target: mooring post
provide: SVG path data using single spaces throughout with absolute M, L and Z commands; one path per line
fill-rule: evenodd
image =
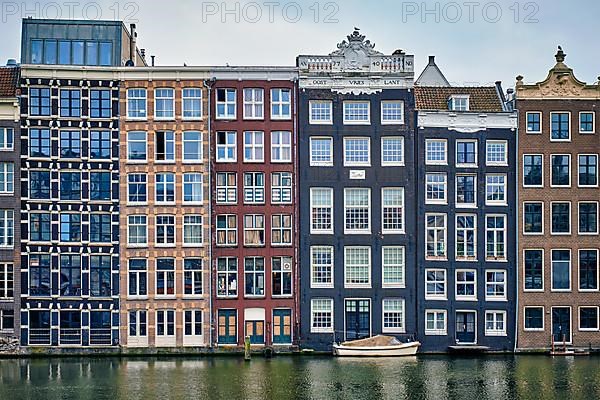
M 246 361 L 250 361 L 251 359 L 251 349 L 250 336 L 246 336 L 245 338 L 245 342 L 244 346 L 245 352 L 244 358 Z

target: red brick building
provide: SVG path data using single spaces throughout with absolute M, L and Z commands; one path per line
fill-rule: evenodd
M 293 68 L 260 68 L 232 67 L 214 71 L 215 80 L 211 90 L 211 102 L 212 223 L 213 313 L 214 343 L 218 345 L 242 345 L 246 336 L 250 336 L 251 344 L 261 346 L 290 346 L 295 342 L 298 317 L 297 302 L 297 253 L 296 210 L 297 206 L 296 181 L 295 73 Z

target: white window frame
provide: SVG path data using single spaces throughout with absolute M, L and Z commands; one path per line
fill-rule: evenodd
M 478 248 L 477 237 L 478 235 L 477 214 L 469 214 L 457 213 L 455 216 L 455 257 L 456 261 L 465 262 L 465 261 L 470 262 L 477 261 Z M 467 233 L 472 231 L 473 235 L 473 255 L 458 254 L 459 230 L 463 232 L 465 243 L 465 254 L 467 251 Z M 458 217 L 468 217 L 473 219 L 473 228 L 458 228 Z
M 573 174 L 572 165 L 573 167 L 572 160 L 572 156 L 571 154 L 563 153 L 552 153 L 554 154 L 550 154 L 550 187 L 553 188 L 569 188 L 572 186 Z M 553 184 L 553 157 L 555 156 L 567 156 L 568 160 L 569 181 L 568 185 L 557 185 Z
M 600 329 L 600 308 L 599 306 L 589 305 L 582 305 L 577 308 L 577 310 L 578 330 L 582 332 L 598 332 Z M 597 327 L 595 328 L 582 328 L 581 325 L 581 309 L 584 308 L 595 308 L 596 310 L 596 318 L 597 322 L 596 323 Z
M 485 204 L 488 205 L 503 206 L 507 205 L 508 192 L 507 194 L 508 186 L 508 178 L 506 174 L 489 173 L 485 175 Z M 503 198 L 499 200 L 493 199 L 488 199 L 489 190 L 493 188 L 497 188 L 502 189 Z M 496 182 L 490 182 L 490 179 L 501 179 L 504 181 L 502 183 Z M 492 196 L 494 193 L 492 191 Z
M 215 88 L 215 119 L 220 120 L 235 120 L 237 117 L 237 90 L 234 88 L 228 88 L 222 87 L 224 88 Z M 230 91 L 233 91 L 234 95 L 233 108 L 233 114 L 228 113 L 228 106 L 232 104 L 232 102 L 228 101 L 227 96 Z M 218 101 L 218 90 L 225 90 L 225 101 Z M 224 109 L 225 113 L 223 115 L 219 115 L 217 110 L 219 105 L 224 105 Z
M 600 154 L 592 153 L 578 153 L 577 156 L 577 187 L 584 188 L 595 188 L 599 187 L 600 181 L 599 172 L 600 174 Z M 581 164 L 580 161 L 580 157 L 582 156 L 595 156 L 596 160 L 596 185 L 580 185 L 579 182 L 579 169 Z
M 596 117 L 596 115 L 595 111 L 580 111 L 578 117 L 578 130 L 580 134 L 595 134 L 596 120 L 595 115 Z M 581 115 L 583 114 L 592 114 L 592 131 L 582 131 L 581 128 Z
M 155 259 L 154 266 L 155 266 L 154 283 L 154 292 L 156 298 L 175 298 L 177 294 L 177 273 L 176 275 L 177 267 L 177 263 L 174 257 L 160 257 Z M 162 259 L 166 259 L 173 260 L 173 269 L 158 269 L 158 262 Z M 165 294 L 158 294 L 158 278 L 159 274 L 162 274 L 165 286 L 163 287 Z M 168 275 L 169 271 L 173 273 L 173 294 L 168 294 Z
M 0 151 L 10 151 L 14 150 L 14 143 L 15 139 L 14 134 L 14 129 L 9 127 L 0 127 Z M 12 140 L 7 140 L 10 138 Z
M 154 187 L 155 185 L 154 196 L 155 204 L 162 205 L 172 205 L 176 203 L 177 199 L 177 178 L 175 173 L 167 172 L 161 172 L 155 174 L 154 179 L 155 177 Z M 161 193 L 165 200 L 161 201 L 157 200 L 159 192 L 158 183 L 158 176 L 164 176 L 165 180 L 161 184 L 163 185 L 163 189 L 162 193 Z M 173 188 L 173 201 L 167 200 L 168 195 L 168 188 L 171 184 Z M 172 175 L 173 181 L 169 182 L 166 178 Z
M 570 111 L 560 111 L 556 110 L 558 111 L 551 111 L 549 114 L 549 134 L 550 142 L 570 142 L 572 139 L 572 116 Z M 568 116 L 568 138 L 566 139 L 553 139 L 552 136 L 552 118 L 554 114 L 567 114 Z M 579 119 L 578 121 L 578 126 L 579 124 Z
M 310 327 L 310 333 L 327 333 L 329 334 L 334 332 L 334 316 L 335 318 L 334 309 L 334 300 L 331 298 L 312 298 L 311 301 Z M 330 315 L 331 325 L 330 327 L 315 327 L 315 311 L 317 311 L 315 306 L 317 301 L 329 303 L 327 309 L 323 308 L 323 309 L 319 308 L 319 312 L 323 313 L 327 313 Z
M 266 240 L 265 231 L 266 227 L 265 214 L 243 214 L 243 219 L 244 246 L 249 247 L 264 247 L 266 244 Z M 249 242 L 249 234 L 255 232 L 260 233 L 262 230 L 262 234 L 263 242 L 257 244 Z M 251 226 L 247 226 L 246 222 L 248 217 L 250 217 L 252 222 Z M 262 218 L 262 225 L 260 222 Z
M 577 279 L 578 277 L 577 287 L 579 292 L 588 293 L 600 292 L 600 249 L 596 248 L 578 248 L 577 251 Z M 582 289 L 581 286 L 580 274 L 581 264 L 581 251 L 592 251 L 596 253 L 596 269 L 597 289 Z
M 0 232 L 0 248 L 5 249 L 10 249 L 14 248 L 15 244 L 15 232 L 14 209 L 0 209 L 0 225 L 2 229 Z
M 271 104 L 270 113 L 271 120 L 287 120 L 291 119 L 292 109 L 292 90 L 289 88 L 271 88 L 270 93 L 270 106 Z M 289 92 L 289 101 L 284 101 L 282 94 L 285 92 Z M 274 102 L 274 95 L 272 94 L 279 90 L 279 100 Z M 279 108 L 279 113 L 277 114 L 273 113 L 273 106 L 278 104 Z M 289 114 L 284 114 L 283 111 L 284 105 L 289 105 Z
M 197 87 L 183 87 L 182 90 L 182 120 L 203 120 L 203 105 L 202 101 L 203 97 L 203 92 L 201 88 Z M 185 105 L 186 107 L 186 101 L 198 102 L 199 106 L 199 116 L 186 116 L 184 113 L 194 111 L 196 110 L 186 110 Z M 187 90 L 195 90 L 199 91 L 200 95 L 199 97 L 195 96 L 185 96 Z
M 571 201 L 551 201 L 550 204 L 550 211 L 549 215 L 550 219 L 550 234 L 553 236 L 564 236 L 571 235 L 573 228 L 572 226 L 573 222 L 572 209 L 572 205 Z M 569 208 L 569 213 L 568 211 L 569 219 L 569 231 L 567 232 L 555 232 L 554 233 L 552 224 L 553 214 L 553 205 L 556 204 L 568 204 Z
M 12 290 L 12 296 L 0 296 L 1 301 L 9 300 L 13 300 L 15 295 L 15 277 L 16 273 L 14 264 L 11 262 L 0 262 L 0 271 L 4 278 L 0 281 L 0 287 L 2 288 L 2 292 L 8 295 L 10 290 Z M 9 274 L 12 274 L 12 279 L 9 279 Z
M 270 148 L 271 156 L 271 163 L 292 163 L 292 136 L 290 131 L 271 131 L 271 150 Z M 276 150 L 280 150 L 279 151 L 280 158 L 275 158 Z M 288 139 L 288 143 L 284 143 L 286 135 Z M 279 137 L 279 143 L 273 142 Z
M 310 190 L 310 234 L 334 234 L 334 214 L 333 210 L 334 202 L 334 195 L 333 188 L 321 187 L 311 187 Z M 314 213 L 313 209 L 315 208 L 314 201 L 314 194 L 318 191 L 327 191 L 331 201 L 328 205 L 320 205 L 316 208 L 329 209 L 329 216 L 331 223 L 331 229 L 314 229 Z
M 127 134 L 127 163 L 147 163 L 148 159 L 148 135 L 146 131 L 128 131 Z M 145 137 L 143 143 L 144 141 L 146 151 L 145 152 L 145 157 L 142 161 L 142 159 L 131 159 L 129 158 L 130 150 L 130 142 L 129 135 L 132 133 L 143 133 Z M 142 141 L 140 140 L 136 140 L 132 142 L 141 143 Z
M 177 217 L 173 214 L 157 214 L 154 219 L 155 225 L 155 247 L 175 247 L 177 242 Z M 165 231 L 164 236 L 161 240 L 165 241 L 159 244 L 159 240 L 158 225 L 159 227 L 158 218 L 161 217 L 173 217 L 173 241 L 169 243 L 168 238 L 167 231 L 169 224 L 163 224 Z
M 381 187 L 381 225 L 382 233 L 393 234 L 405 234 L 405 194 L 404 187 Z M 401 226 L 400 229 L 389 229 L 385 228 L 385 215 L 387 209 L 390 209 L 390 213 L 395 213 L 394 210 L 399 208 L 400 217 L 399 222 Z M 399 196 L 400 204 L 386 204 L 386 192 L 394 192 L 397 191 L 401 194 Z M 398 218 L 392 218 L 395 220 Z
M 350 188 L 344 188 L 344 234 L 371 234 L 371 189 L 362 187 L 352 187 Z M 353 229 L 348 227 L 349 222 L 347 218 L 347 214 L 350 208 L 366 211 L 367 215 L 367 227 L 362 229 Z M 353 192 L 358 192 L 367 193 L 367 204 L 350 204 L 347 202 L 351 199 L 349 195 Z
M 425 165 L 448 165 L 448 141 L 445 139 L 425 139 Z M 444 160 L 431 160 L 429 157 L 429 153 L 428 144 L 443 144 L 443 148 Z M 436 152 L 431 154 L 438 154 L 437 149 Z
M 162 347 L 169 346 L 168 342 L 175 344 L 176 335 L 177 331 L 177 311 L 173 308 L 163 308 L 155 310 L 155 322 L 156 342 L 157 340 L 156 347 Z M 173 314 L 173 335 L 168 335 L 168 315 L 171 311 Z M 159 325 L 158 316 L 159 313 L 163 313 L 163 326 L 164 335 L 159 335 L 158 332 L 158 323 Z
M 381 112 L 381 125 L 400 125 L 404 124 L 404 101 L 400 100 L 382 100 L 380 104 Z M 385 114 L 384 109 L 386 105 L 400 105 L 400 117 L 396 119 L 384 119 Z
M 265 136 L 264 131 L 243 131 L 243 147 L 244 159 L 243 159 L 245 163 L 263 163 L 265 160 Z M 251 150 L 252 157 L 247 159 L 246 152 L 247 148 Z M 262 151 L 262 158 L 256 157 L 255 152 L 259 150 Z M 247 140 L 247 134 L 250 134 L 251 141 L 249 143 Z M 257 143 L 258 138 L 262 138 L 262 143 Z
M 478 289 L 478 275 L 476 269 L 464 268 L 457 268 L 455 271 L 455 301 L 477 301 Z M 459 284 L 464 285 L 473 285 L 474 291 L 474 295 L 458 295 L 458 288 Z M 461 272 L 465 273 L 472 272 L 474 276 L 474 280 L 472 281 L 464 280 L 466 281 L 459 281 L 458 276 Z
M 203 204 L 204 194 L 204 177 L 202 173 L 198 172 L 184 172 L 183 175 L 183 183 L 182 204 L 192 204 L 199 205 Z M 192 185 L 192 192 L 195 192 L 194 188 L 198 185 L 200 190 L 199 191 L 199 200 L 187 200 L 186 202 L 185 195 L 185 189 L 187 185 Z M 192 179 L 199 178 L 199 180 L 193 180 L 188 182 L 186 179 Z
M 370 137 L 358 136 L 349 136 L 343 138 L 343 149 L 344 161 L 343 165 L 346 167 L 371 167 L 371 141 Z M 347 144 L 353 140 L 359 140 L 367 142 L 367 161 L 348 161 L 348 153 Z
M 127 299 L 148 299 L 149 289 L 148 285 L 149 279 L 148 259 L 143 257 L 132 257 L 127 260 Z M 131 270 L 130 265 L 132 260 L 145 260 L 146 264 L 145 270 Z M 140 277 L 143 273 L 146 275 L 146 294 L 139 294 L 140 288 Z M 136 289 L 137 294 L 133 295 L 129 293 L 131 278 L 132 273 L 135 275 Z
M 404 147 L 404 136 L 381 136 L 381 166 L 405 166 Z M 400 161 L 384 161 L 385 141 L 398 140 L 400 144 Z
M 243 204 L 265 204 L 265 188 L 266 184 L 265 180 L 266 178 L 264 172 L 257 172 L 254 171 L 250 172 L 244 172 L 243 175 L 244 182 L 243 187 Z M 251 180 L 251 184 L 249 185 L 246 184 L 246 180 L 249 176 Z M 262 180 L 262 185 L 256 183 L 258 180 Z
M 381 269 L 382 288 L 406 288 L 406 275 L 405 271 L 406 263 L 406 252 L 404 246 L 382 246 L 382 260 Z M 400 280 L 397 282 L 386 282 L 385 279 L 386 272 L 386 268 L 398 269 L 400 273 Z M 386 252 L 395 252 L 399 255 L 400 259 L 398 263 L 391 263 L 387 262 L 386 258 Z
M 507 315 L 506 311 L 502 310 L 485 310 L 485 327 L 484 332 L 485 336 L 507 336 Z M 493 315 L 493 321 L 494 329 L 488 329 L 488 315 Z M 498 322 L 502 322 L 503 330 L 496 329 Z M 502 316 L 502 320 L 498 319 L 498 316 Z
M 271 246 L 276 247 L 284 247 L 291 246 L 293 242 L 293 214 L 271 214 Z M 274 231 L 278 231 L 281 235 L 282 240 L 281 242 L 275 242 L 273 239 L 274 235 L 273 234 Z M 276 217 L 280 219 L 280 226 L 276 228 L 274 221 Z M 285 232 L 289 232 L 289 238 L 290 238 L 288 242 L 283 241 L 283 239 L 285 236 Z M 285 221 L 286 217 L 289 217 L 290 225 L 288 226 L 284 226 L 283 221 Z
M 424 291 L 426 300 L 441 300 L 446 301 L 448 292 L 448 277 L 447 270 L 443 268 L 426 268 L 424 276 L 425 282 L 425 286 Z M 430 294 L 427 289 L 427 285 L 430 283 L 435 284 L 441 282 L 436 279 L 432 281 L 428 281 L 428 272 L 436 273 L 441 272 L 443 273 L 443 281 L 444 289 L 443 294 Z
M 540 111 L 527 111 L 526 114 L 525 123 L 525 127 L 526 133 L 535 134 L 541 134 L 543 127 L 543 113 Z M 537 114 L 539 115 L 539 119 L 540 129 L 537 131 L 529 130 L 528 127 L 528 115 L 531 114 Z
M 455 159 L 456 167 L 463 168 L 475 168 L 478 166 L 479 158 L 479 148 L 478 150 L 479 141 L 476 139 L 457 139 L 455 145 Z M 458 147 L 459 143 L 474 143 L 474 163 L 458 163 Z M 446 163 L 443 164 L 446 165 Z
M 216 152 L 215 153 L 215 159 L 217 163 L 233 163 L 237 162 L 237 131 L 217 131 L 215 137 Z M 218 139 L 219 133 L 225 134 L 225 144 L 219 144 Z M 223 158 L 219 158 L 219 149 L 223 149 L 225 157 Z M 233 158 L 226 157 L 230 149 L 233 149 Z M 234 139 L 232 143 L 228 142 L 231 137 Z
M 507 288 L 508 284 L 507 279 L 507 270 L 499 269 L 487 269 L 484 271 L 485 277 L 485 301 L 507 301 Z M 502 296 L 494 295 L 488 295 L 488 285 L 498 286 L 502 284 L 504 288 Z M 490 281 L 488 279 L 488 273 L 492 273 L 496 274 L 500 273 L 504 274 L 504 279 L 502 282 Z
M 371 288 L 372 276 L 372 259 L 371 246 L 344 246 L 344 288 Z M 347 269 L 349 265 L 359 268 L 366 268 L 368 271 L 368 282 L 358 283 L 349 282 L 349 274 Z M 349 263 L 349 253 L 354 250 L 367 251 L 367 264 L 353 264 Z
M 508 140 L 486 140 L 486 166 L 508 166 Z M 490 146 L 503 146 L 504 148 L 503 157 L 503 161 L 490 160 Z
M 188 130 L 182 131 L 182 162 L 185 164 L 194 164 L 203 163 L 204 150 L 203 147 L 203 133 L 200 131 Z M 185 149 L 186 143 L 192 143 L 197 145 L 199 150 L 197 159 L 187 159 L 185 155 Z M 186 133 L 193 133 L 199 135 L 199 140 L 186 140 Z
M 243 120 L 264 120 L 264 101 L 265 97 L 263 88 L 253 88 L 249 87 L 243 89 Z M 247 106 L 249 106 L 252 111 L 251 113 L 247 113 Z M 261 99 L 257 101 L 257 94 L 260 94 Z M 260 112 L 256 111 L 260 110 Z
M 293 177 L 291 172 L 283 171 L 276 171 L 271 173 L 271 204 L 292 204 L 293 200 L 293 185 L 292 181 Z M 283 181 L 286 181 L 289 180 L 290 185 L 285 185 Z
M 127 102 L 126 100 L 127 108 L 127 120 L 147 120 L 148 116 L 147 88 L 141 87 L 132 87 L 127 89 Z M 131 116 L 130 112 L 134 111 L 130 109 L 130 105 L 129 100 L 144 100 L 144 116 Z M 139 96 L 133 97 L 131 93 L 134 91 L 143 91 L 144 97 Z M 137 115 L 141 110 L 136 110 Z
M 310 166 L 334 166 L 334 155 L 333 148 L 334 144 L 333 137 L 327 136 L 311 136 L 309 140 Z M 313 141 L 327 141 L 329 144 L 329 161 L 315 161 L 313 157 Z
M 425 260 L 440 260 L 444 261 L 447 260 L 447 251 L 448 253 L 447 238 L 448 225 L 447 221 L 448 217 L 446 213 L 425 213 Z M 443 227 L 443 233 L 440 238 L 439 232 L 440 228 L 438 227 L 433 227 L 434 231 L 434 243 L 436 250 L 440 243 L 443 244 L 443 251 L 438 256 L 438 250 L 435 251 L 436 255 L 431 256 L 427 255 L 427 245 L 428 233 L 427 220 L 429 216 L 434 217 L 443 217 L 444 226 Z
M 455 176 L 455 208 L 476 208 L 477 206 L 478 189 L 477 182 L 477 173 L 457 173 Z M 474 193 L 473 197 L 474 201 L 473 203 L 458 203 L 458 177 L 474 177 Z
M 451 95 L 449 99 L 450 111 L 457 112 L 466 112 L 470 111 L 470 95 L 461 95 L 457 94 L 455 95 Z M 462 110 L 463 106 L 459 107 L 462 109 L 457 109 L 457 101 L 459 100 L 465 100 L 465 106 Z
M 204 219 L 203 215 L 195 214 L 183 214 L 182 238 L 182 247 L 198 247 L 204 245 Z M 200 230 L 200 234 L 199 241 L 187 242 L 186 239 L 186 228 L 191 228 L 198 227 L 199 224 Z M 197 218 L 200 217 L 200 222 L 189 223 L 188 221 L 186 224 L 186 219 L 191 218 Z
M 524 248 L 522 252 L 522 261 L 523 269 L 522 267 L 523 287 L 523 292 L 544 292 L 545 288 L 545 274 L 546 270 L 545 263 L 545 250 L 542 248 Z M 542 276 L 541 274 L 542 282 L 542 287 L 539 289 L 528 289 L 525 287 L 526 271 L 526 251 L 541 251 L 542 259 L 541 257 L 542 271 Z
M 528 305 L 523 307 L 523 327 L 524 331 L 529 332 L 543 332 L 545 329 L 545 307 L 541 305 Z M 542 309 L 542 327 L 540 328 L 527 328 L 526 325 L 526 309 L 529 309 L 527 308 L 536 309 Z
M 508 244 L 507 239 L 508 239 L 507 232 L 507 214 L 486 214 L 484 219 L 485 235 L 485 260 L 488 262 L 507 262 L 507 248 Z M 504 254 L 500 256 L 497 255 L 497 246 L 494 247 L 494 255 L 489 257 L 487 253 L 488 243 L 488 230 L 495 232 L 502 232 L 504 238 L 503 242 L 504 246 L 503 252 Z M 501 231 L 497 228 L 488 228 L 487 219 L 490 217 L 496 218 L 498 217 L 502 217 L 504 222 L 504 227 Z M 494 238 L 494 243 L 496 240 Z
M 310 272 L 311 281 L 310 288 L 334 288 L 334 278 L 335 270 L 334 266 L 335 262 L 334 255 L 334 247 L 327 245 L 312 245 L 310 248 L 310 263 L 311 267 Z M 330 282 L 325 283 L 317 282 L 315 280 L 315 268 L 329 269 L 331 278 Z M 315 254 L 319 251 L 324 253 L 328 252 L 330 254 L 331 264 L 319 263 L 315 263 Z
M 577 213 L 577 222 L 578 220 L 577 227 L 578 235 L 585 236 L 591 236 L 598 235 L 599 231 L 600 207 L 600 203 L 596 201 L 580 201 L 578 202 Z M 595 204 L 596 206 L 596 230 L 593 232 L 581 232 L 580 229 L 580 223 L 579 225 L 580 217 L 580 205 L 583 204 Z
M 343 101 L 343 125 L 370 125 L 371 115 L 370 108 L 370 101 L 366 100 L 354 100 L 350 101 Z M 347 110 L 346 105 L 350 106 L 352 103 L 357 105 L 362 104 L 362 105 L 367 104 L 367 116 L 366 120 L 349 120 L 348 115 L 350 110 Z
M 447 334 L 448 319 L 447 316 L 447 310 L 443 309 L 426 309 L 425 312 L 424 327 L 424 331 L 426 336 L 446 336 Z M 443 315 L 443 321 L 444 325 L 443 329 L 427 329 L 427 320 L 428 322 L 427 315 L 429 314 L 434 314 L 434 324 L 436 327 L 439 320 L 438 315 Z
M 382 333 L 406 333 L 406 323 L 405 325 L 406 316 L 405 299 L 401 298 L 383 298 L 382 301 Z M 401 318 L 400 325 L 402 326 L 396 327 L 385 327 L 386 313 L 400 314 Z M 386 308 L 386 303 L 393 303 L 399 303 L 401 310 L 390 310 Z
M 542 201 L 525 201 L 523 202 L 522 203 L 522 234 L 525 236 L 537 236 L 544 235 L 545 231 L 545 203 Z M 527 204 L 541 204 L 542 206 L 542 231 L 540 232 L 526 232 L 525 230 L 526 222 L 525 218 L 526 216 L 525 209 L 525 205 Z
M 237 230 L 238 226 L 237 221 L 237 214 L 217 214 L 215 220 L 215 246 L 220 247 L 233 247 L 237 246 L 238 242 L 238 235 Z M 218 223 L 221 218 L 225 218 L 225 227 L 219 227 Z M 235 235 L 235 241 L 230 243 L 229 240 L 229 235 L 232 231 Z M 221 233 L 224 233 L 225 243 L 220 243 L 218 239 Z M 229 221 L 235 221 L 233 226 L 230 225 Z
M 333 125 L 333 108 L 332 101 L 326 100 L 309 100 L 309 124 L 314 125 Z M 314 114 L 313 105 L 323 105 L 327 103 L 329 110 L 329 119 L 315 119 Z
M 567 292 L 571 292 L 573 287 L 573 253 L 572 249 L 566 248 L 553 248 L 549 250 L 550 254 L 550 292 L 560 292 L 564 293 Z M 554 267 L 553 251 L 569 251 L 569 262 L 568 260 L 569 265 L 568 269 L 569 273 L 569 287 L 562 289 L 556 289 L 553 287 L 554 283 L 553 275 Z
M 127 247 L 148 247 L 149 238 L 148 237 L 148 216 L 143 214 L 133 214 L 126 216 L 128 217 L 127 222 Z M 137 243 L 139 242 L 133 243 L 131 242 L 130 229 L 133 226 L 145 226 L 145 235 L 146 241 L 142 243 Z M 139 223 L 131 224 L 131 218 L 139 217 L 145 219 L 145 224 Z
M 158 130 L 154 132 L 154 162 L 157 164 L 171 164 L 175 163 L 176 155 L 176 135 L 175 131 L 169 130 Z M 162 134 L 163 150 L 164 148 L 163 159 L 161 160 L 159 159 L 158 146 L 159 141 L 158 137 L 160 132 Z M 169 155 L 166 150 L 169 144 L 172 144 L 173 150 L 172 154 Z M 168 158 L 168 156 L 172 156 L 172 158 Z
M 525 153 L 522 157 L 522 167 L 520 173 L 522 177 L 522 187 L 525 188 L 543 188 L 544 186 L 545 175 L 544 164 L 544 154 L 540 153 Z M 542 163 L 541 162 L 542 177 L 542 181 L 540 185 L 526 185 L 525 182 L 525 174 L 524 165 L 525 167 L 524 160 L 525 156 L 537 156 L 541 157 Z
M 229 204 L 227 205 L 237 204 L 237 172 L 217 172 L 217 178 L 220 174 L 225 177 L 225 185 L 218 185 L 218 179 L 215 178 L 216 192 L 215 200 L 217 204 Z M 219 192 L 223 192 L 225 194 L 224 201 L 219 200 Z M 232 185 L 229 184 L 229 177 L 234 176 L 235 183 Z
M 447 204 L 448 196 L 448 178 L 446 172 L 430 172 L 425 174 L 425 204 Z M 430 192 L 428 188 L 430 184 L 433 185 L 443 185 L 443 192 L 433 191 Z M 428 198 L 430 193 L 443 193 L 443 199 Z M 429 179 L 435 177 L 443 177 L 443 181 L 439 182 L 430 181 Z
M 167 87 L 154 88 L 154 120 L 175 120 L 175 89 Z M 159 100 L 167 102 L 170 101 L 171 105 L 172 115 L 166 116 L 158 116 L 158 102 Z M 164 91 L 162 90 L 171 91 L 171 96 L 158 96 L 158 91 Z M 165 112 L 164 110 L 161 112 Z

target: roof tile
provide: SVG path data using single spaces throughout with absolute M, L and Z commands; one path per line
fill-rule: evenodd
M 0 67 L 0 97 L 13 97 L 16 95 L 19 76 L 19 67 Z
M 470 111 L 481 112 L 503 112 L 502 104 L 495 87 L 432 87 L 414 86 L 416 107 L 419 110 L 449 110 L 448 105 L 448 99 L 453 95 L 469 95 L 469 105 Z

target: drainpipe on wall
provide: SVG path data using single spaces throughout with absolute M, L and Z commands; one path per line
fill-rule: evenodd
M 298 78 L 294 77 L 292 81 L 293 83 L 293 101 L 294 105 L 293 110 L 293 124 L 294 162 L 293 166 L 294 172 L 294 193 L 295 197 L 294 206 L 294 213 L 297 220 L 294 224 L 294 279 L 295 283 L 294 292 L 294 325 L 297 327 L 296 334 L 292 341 L 292 345 L 295 343 L 299 345 L 300 333 L 300 327 L 299 298 L 300 294 L 299 263 L 299 231 L 298 227 L 300 222 L 299 220 L 299 188 L 298 153 L 299 155 L 298 146 L 299 141 L 298 132 L 298 95 L 297 91 L 298 85 Z
M 518 334 L 519 312 L 519 275 L 520 273 L 519 268 L 520 264 L 519 261 L 520 257 L 519 246 L 519 208 L 520 210 L 519 201 L 519 186 L 520 166 L 518 154 L 519 144 L 519 114 L 516 105 L 516 99 L 510 99 L 513 103 L 513 110 L 516 114 L 515 143 L 515 177 L 516 181 L 515 194 L 516 203 L 515 216 L 516 221 L 515 238 L 516 236 L 515 244 L 516 248 L 515 273 L 515 303 L 514 346 L 513 352 L 516 352 L 518 347 Z
M 212 136 L 211 109 L 212 85 L 214 84 L 215 78 L 211 78 L 210 80 L 204 80 L 203 85 L 207 90 L 207 97 L 208 95 L 206 115 L 207 121 L 208 145 L 208 149 L 207 153 L 208 157 L 207 163 L 208 173 L 208 207 L 207 214 L 209 219 L 208 228 L 209 233 L 208 238 L 208 252 L 209 280 L 208 286 L 209 296 L 209 339 L 208 343 L 211 348 L 213 347 L 213 325 L 214 321 L 213 314 L 213 298 L 212 294 L 213 288 L 212 280 L 213 276 L 212 249 L 212 169 L 212 157 L 211 144 Z

